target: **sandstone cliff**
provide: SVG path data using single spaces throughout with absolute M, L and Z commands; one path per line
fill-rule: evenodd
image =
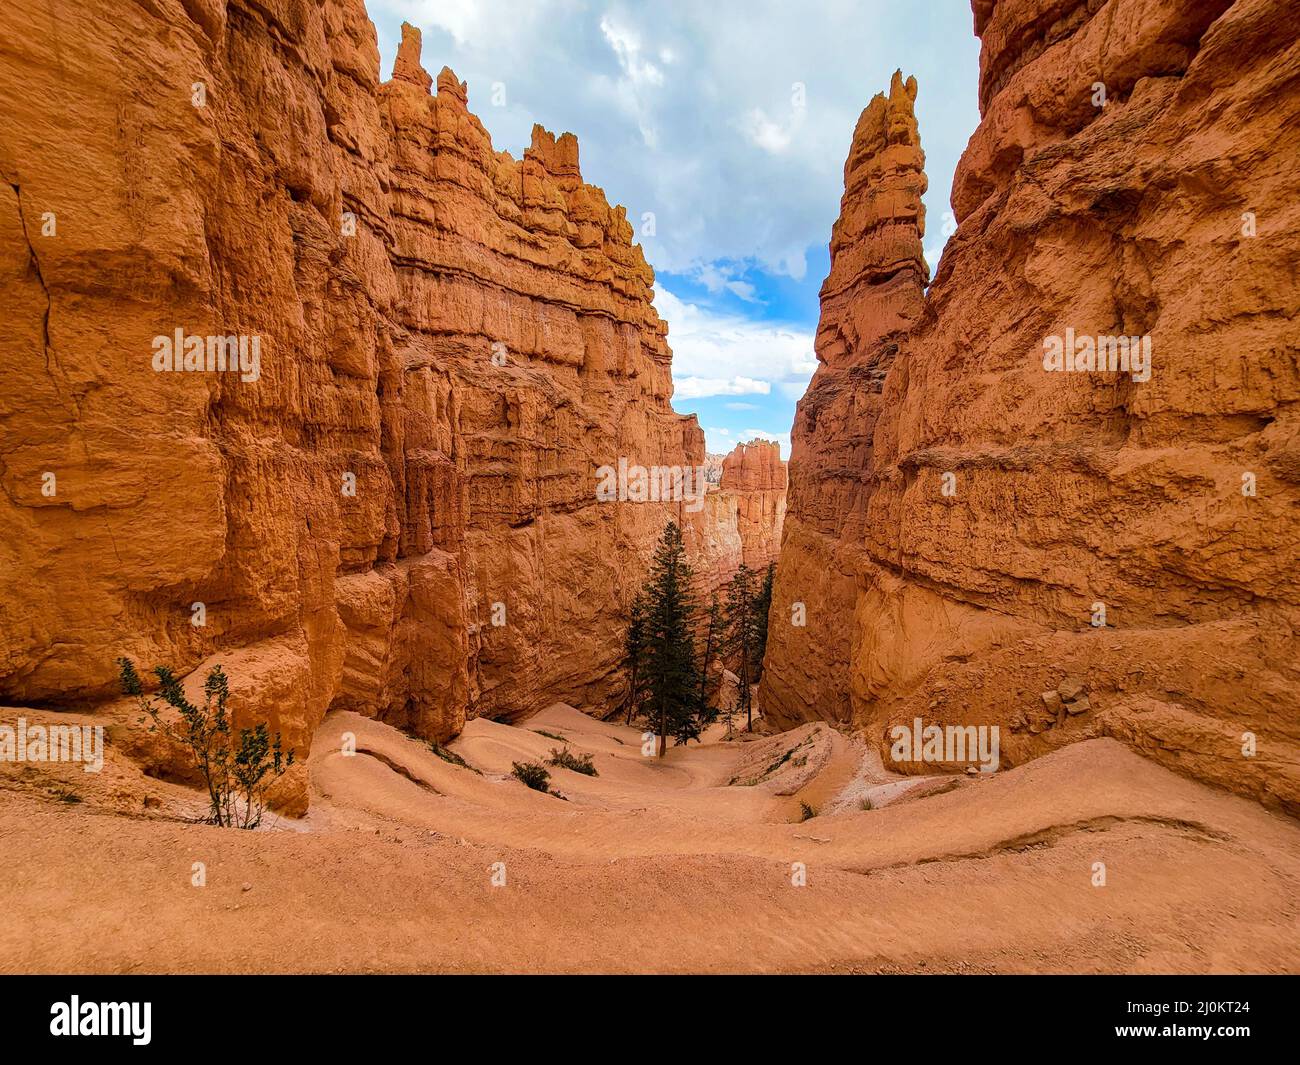
M 1280 0 L 976 1 L 982 120 L 958 168 L 951 199 L 959 227 L 922 302 L 910 110 L 895 87 L 866 111 L 852 152 L 817 346 L 822 363 L 795 422 L 790 495 L 763 698 L 766 712 L 785 722 L 820 715 L 853 721 L 882 746 L 896 721 L 1000 725 L 1004 766 L 1093 735 L 1119 736 L 1159 762 L 1286 809 L 1300 812 L 1300 583 L 1300 355 L 1296 327 L 1300 232 L 1294 173 L 1300 150 L 1300 49 L 1294 12 Z M 1080 336 L 1150 337 L 1151 374 L 1048 371 L 1044 356 L 1067 329 Z M 887 245 L 869 225 L 876 199 L 885 205 Z M 808 601 L 808 627 L 790 626 L 790 603 Z M 853 184 L 864 164 L 870 189 Z
M 0 704 L 69 706 L 111 695 L 117 655 L 184 671 L 224 664 L 240 720 L 267 719 L 302 751 L 328 708 L 351 709 L 439 740 L 458 732 L 467 715 L 513 716 L 559 700 L 596 707 L 616 688 L 622 617 L 660 531 L 682 503 L 597 502 L 598 469 L 618 462 L 689 467 L 703 463 L 704 438 L 694 419 L 673 413 L 667 329 L 651 305 L 653 277 L 622 210 L 581 178 L 577 140 L 536 129 L 522 160 L 496 150 L 449 69 L 434 80 L 421 66 L 419 33 L 406 26 L 392 80 L 381 84 L 375 32 L 359 0 L 198 0 L 160 5 L 15 1 L 0 16 L 0 290 L 7 318 L 0 340 Z M 257 338 L 260 362 L 246 372 L 156 370 L 158 343 L 180 337 Z

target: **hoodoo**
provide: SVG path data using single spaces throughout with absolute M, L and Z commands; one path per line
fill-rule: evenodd
M 917 82 L 896 72 L 888 94 L 875 96 L 859 118 L 845 169 L 845 193 L 831 242 L 831 271 L 821 291 L 822 314 L 815 340 L 819 366 L 798 408 L 792 434 L 789 499 L 778 569 L 762 699 L 765 714 L 785 726 L 817 718 L 850 723 L 851 632 L 865 532 L 866 508 L 875 463 L 873 437 L 882 412 L 882 390 L 903 336 L 921 313 L 928 272 L 922 249 L 926 179 L 915 113 Z

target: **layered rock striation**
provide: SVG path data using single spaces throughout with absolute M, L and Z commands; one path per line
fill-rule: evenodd
M 777 560 L 787 503 L 787 469 L 777 442 L 759 439 L 751 442 L 739 444 L 724 458 L 718 493 L 734 510 L 741 548 L 739 561 L 753 570 L 762 571 Z
M 623 211 L 581 178 L 577 140 L 536 129 L 522 160 L 495 149 L 454 74 L 425 72 L 417 30 L 405 26 L 392 80 L 381 83 L 375 33 L 360 0 L 198 0 L 178 6 L 15 2 L 0 15 L 0 288 L 7 317 L 0 344 L 0 703 L 64 707 L 112 695 L 117 655 L 199 676 L 219 661 L 230 675 L 238 720 L 266 719 L 301 751 L 329 708 L 355 710 L 436 740 L 456 734 L 468 713 L 509 717 L 558 701 L 594 707 L 617 689 L 622 617 L 661 530 L 686 504 L 598 497 L 601 469 L 626 464 L 690 468 L 704 464 L 704 438 L 694 418 L 674 414 L 667 329 L 651 303 L 653 278 Z
M 787 721 L 823 716 L 852 721 L 884 748 L 899 722 L 999 726 L 1004 766 L 1095 735 L 1117 736 L 1164 764 L 1293 812 L 1300 811 L 1300 583 L 1300 344 L 1297 333 L 1300 209 L 1294 196 L 1294 162 L 1300 152 L 1300 44 L 1294 14 L 1279 0 L 1076 3 L 976 0 L 982 120 L 960 162 L 951 198 L 958 228 L 922 301 L 917 226 L 892 227 L 912 256 L 886 251 L 858 219 L 874 196 L 895 205 L 884 166 L 868 191 L 853 194 L 853 160 L 865 154 L 858 126 L 817 345 L 822 364 L 795 421 L 790 496 L 763 698 L 766 713 Z M 845 284 L 849 261 L 897 268 L 904 282 L 891 292 Z M 807 628 L 787 624 L 794 599 L 809 601 Z M 1133 338 L 1127 368 L 1111 337 Z M 877 159 L 889 151 L 889 134 L 865 146 Z M 863 384 L 839 384 L 847 361 Z

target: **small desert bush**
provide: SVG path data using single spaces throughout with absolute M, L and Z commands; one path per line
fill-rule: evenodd
M 792 748 L 784 752 L 782 756 L 767 767 L 763 772 L 762 776 L 767 777 L 783 766 L 786 762 L 791 760 L 795 753 L 811 741 L 813 737 L 809 736 Z M 807 755 L 798 760 L 793 764 L 801 766 L 807 763 Z
M 541 763 L 522 763 L 514 762 L 512 772 L 514 777 L 531 789 L 546 793 L 550 791 L 549 785 L 550 773 Z
M 574 755 L 567 747 L 561 750 L 552 748 L 549 765 L 568 769 L 574 772 L 593 777 L 599 775 L 593 763 L 593 756 L 588 753 Z
M 482 775 L 480 771 L 468 763 L 459 755 L 447 748 L 436 742 L 430 742 L 429 746 L 432 752 L 441 759 L 456 766 L 467 769 L 477 774 Z
M 535 733 L 544 737 L 563 743 L 568 743 L 568 739 L 564 736 L 559 734 L 541 729 L 533 729 Z
M 264 721 L 252 729 L 240 729 L 236 741 L 226 706 L 229 694 L 228 680 L 220 665 L 212 667 L 204 683 L 202 705 L 195 705 L 187 699 L 181 682 L 168 667 L 158 666 L 153 671 L 160 684 L 158 696 L 144 694 L 143 682 L 131 661 L 124 657 L 118 660 L 120 685 L 124 693 L 135 698 L 144 717 L 151 719 L 150 731 L 159 730 L 189 750 L 208 790 L 210 823 L 218 826 L 252 830 L 261 825 L 268 788 L 294 763 L 294 752 L 283 753 L 280 732 L 272 738 Z M 165 706 L 179 712 L 179 721 L 174 722 L 162 717 Z
M 817 817 L 817 809 L 804 802 L 800 802 L 801 812 L 801 821 L 805 821 Z

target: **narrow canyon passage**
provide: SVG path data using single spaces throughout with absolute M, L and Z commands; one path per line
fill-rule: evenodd
M 0 898 L 0 965 L 15 972 L 1300 972 L 1300 200 L 1300 23 L 1284 0 L 971 0 L 980 63 L 961 90 L 907 73 L 907 50 L 851 89 L 851 107 L 830 122 L 832 79 L 796 84 L 789 128 L 728 118 L 792 164 L 786 186 L 731 191 L 755 231 L 785 217 L 808 155 L 830 178 L 805 331 L 764 318 L 798 366 L 780 432 L 720 428 L 685 410 L 693 395 L 748 410 L 765 386 L 745 349 L 721 377 L 688 366 L 693 346 L 737 352 L 755 333 L 674 295 L 649 233 L 695 229 L 666 202 L 629 205 L 601 118 L 586 141 L 528 119 L 518 140 L 493 139 L 497 86 L 458 77 L 455 39 L 387 16 L 388 53 L 361 0 L 8 0 L 0 11 Z M 217 692 L 225 743 L 264 771 L 241 799 L 177 724 Z M 737 262 L 697 259 L 698 288 L 778 315 L 783 284 L 760 292 Z M 964 99 L 972 116 L 943 172 L 924 119 Z M 921 744 L 929 731 L 993 738 L 985 759 Z M 636 58 L 591 8 L 591 35 L 614 65 Z M 727 735 L 715 717 L 752 697 L 757 730 Z M 692 114 L 723 99 L 704 63 L 678 83 L 701 86 Z M 650 757 L 645 729 L 701 738 Z M 954 174 L 927 220 L 932 174 Z M 659 159 L 638 119 L 635 161 Z M 611 95 L 598 114 L 628 123 Z
M 640 732 L 556 705 L 519 727 L 475 720 L 450 747 L 462 767 L 395 729 L 347 712 L 327 717 L 310 758 L 313 802 L 305 820 L 280 819 L 269 831 L 246 833 L 106 813 L 115 796 L 144 790 L 152 810 L 178 816 L 201 805 L 190 790 L 146 777 L 111 750 L 92 814 L 12 791 L 0 808 L 0 847 L 21 847 L 27 859 L 0 882 L 0 956 L 22 972 L 130 971 L 143 965 L 157 971 L 345 972 L 1050 972 L 1295 970 L 1300 964 L 1300 828 L 1288 819 L 1164 770 L 1112 740 L 1092 740 L 994 776 L 898 781 L 858 746 L 822 724 L 744 743 L 711 729 L 703 744 L 671 749 L 664 762 L 642 756 Z M 592 755 L 597 777 L 555 768 L 552 783 L 566 799 L 531 791 L 509 774 L 513 761 L 542 758 L 560 746 Z M 194 862 L 205 864 L 206 886 L 192 887 Z M 818 816 L 800 821 L 800 802 L 817 802 Z M 1106 864 L 1106 887 L 1092 884 L 1097 862 Z M 345 732 L 354 735 L 356 755 L 343 755 Z

